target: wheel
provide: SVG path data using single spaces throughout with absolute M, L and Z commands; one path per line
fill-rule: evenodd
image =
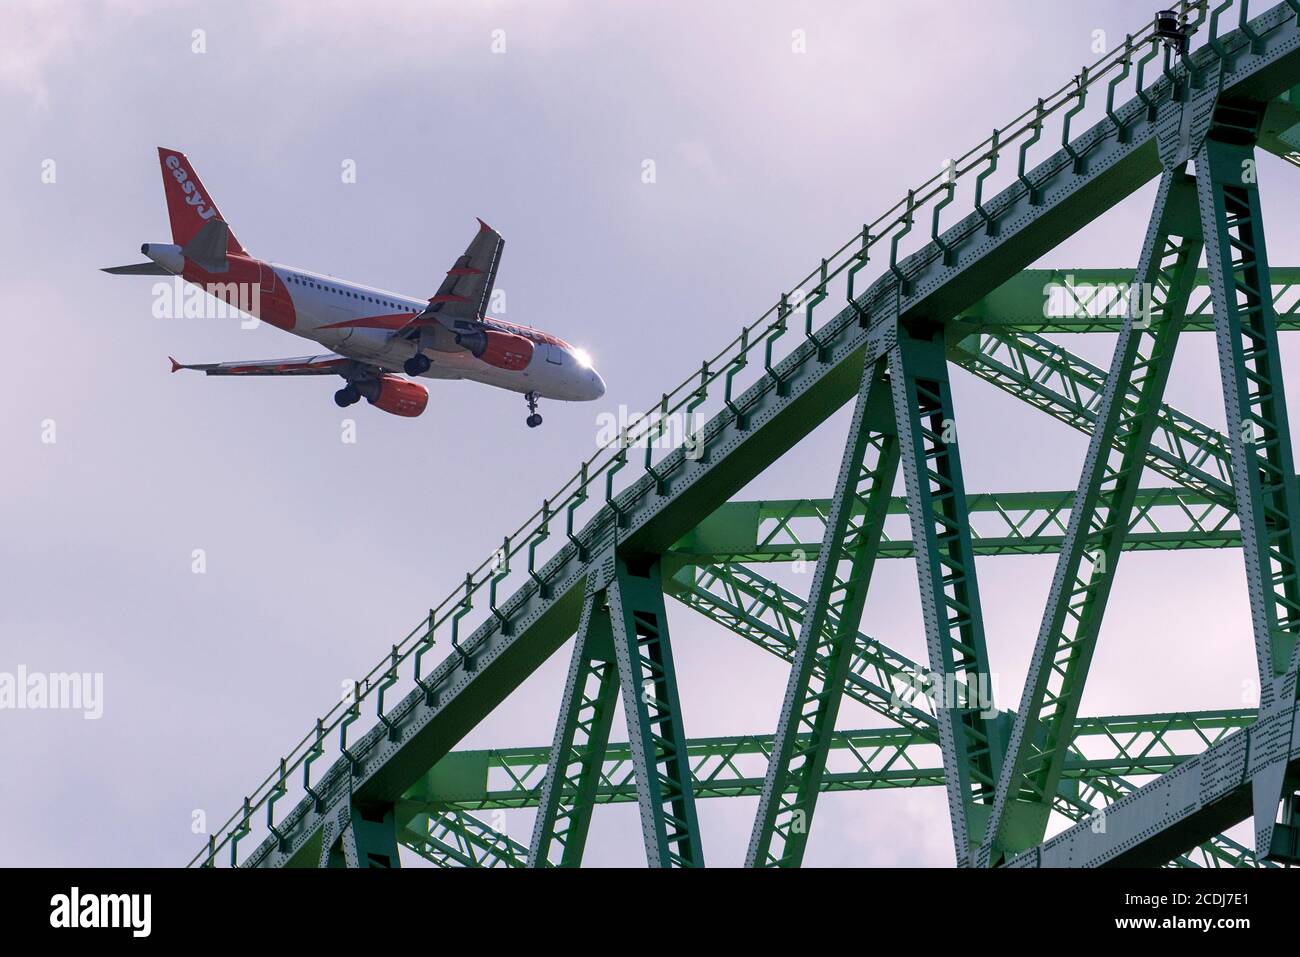
M 418 353 L 405 361 L 403 367 L 406 374 L 413 377 L 421 375 L 431 367 L 431 360 L 423 354 Z
M 348 385 L 334 393 L 334 400 L 339 407 L 345 408 L 357 402 L 361 397 L 359 391 L 351 385 Z
M 542 424 L 543 419 L 541 415 L 537 413 L 533 413 L 527 417 L 526 422 L 529 428 L 535 428 Z

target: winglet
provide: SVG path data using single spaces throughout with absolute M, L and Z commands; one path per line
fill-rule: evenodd
M 171 363 L 171 372 L 174 373 L 185 367 L 179 363 L 174 358 L 169 356 L 169 359 Z
M 494 230 L 480 218 L 476 217 L 480 227 L 481 232 L 485 231 L 489 232 L 493 232 Z

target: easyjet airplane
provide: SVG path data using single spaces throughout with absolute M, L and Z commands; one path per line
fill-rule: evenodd
M 428 391 L 423 385 L 400 376 L 472 380 L 523 394 L 529 407 L 528 426 L 540 425 L 539 398 L 586 402 L 603 396 L 606 387 L 585 352 L 554 336 L 485 316 L 504 245 L 503 237 L 480 220 L 478 232 L 462 256 L 452 265 L 433 298 L 423 300 L 253 258 L 236 238 L 185 156 L 181 152 L 158 148 L 172 233 L 172 243 L 145 243 L 140 249 L 149 262 L 103 270 L 118 275 L 176 276 L 245 313 L 328 348 L 329 353 L 299 358 L 196 364 L 172 363 L 172 372 L 187 368 L 213 375 L 339 375 L 346 381 L 334 399 L 343 408 L 364 398 L 387 413 L 411 417 L 420 415 L 428 404 Z

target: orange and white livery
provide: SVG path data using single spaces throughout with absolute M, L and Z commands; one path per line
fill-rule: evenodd
M 480 220 L 478 231 L 431 298 L 420 299 L 252 257 L 239 242 L 186 157 L 176 150 L 158 149 L 172 234 L 172 243 L 146 243 L 140 248 L 148 262 L 105 269 L 111 274 L 174 276 L 258 319 L 320 344 L 327 352 L 307 357 L 204 364 L 172 363 L 172 372 L 190 368 L 211 375 L 339 375 L 346 383 L 335 394 L 335 403 L 344 408 L 364 398 L 384 411 L 401 416 L 418 416 L 427 408 L 429 392 L 416 378 L 466 379 L 524 394 L 529 406 L 528 426 L 540 425 L 539 398 L 584 402 L 602 397 L 606 387 L 585 352 L 550 334 L 486 316 L 504 245 L 501 235 Z

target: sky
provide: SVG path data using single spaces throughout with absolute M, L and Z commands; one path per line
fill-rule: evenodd
M 0 209 L 0 296 L 8 341 L 0 481 L 0 672 L 102 674 L 102 717 L 71 710 L 0 710 L 9 766 L 20 783 L 1 794 L 0 863 L 19 865 L 181 865 L 205 842 L 194 822 L 224 820 L 356 675 L 368 669 L 593 452 L 602 414 L 649 408 L 826 255 L 915 184 L 1095 60 L 1096 30 L 1115 42 L 1141 25 L 1132 3 L 998 0 L 888 3 L 375 2 L 180 3 L 16 1 L 0 36 Z M 98 268 L 137 261 L 140 243 L 170 240 L 155 147 L 184 150 L 253 256 L 428 297 L 484 218 L 505 236 L 502 318 L 537 326 L 589 350 L 609 389 L 596 404 L 544 404 L 545 426 L 529 431 L 521 397 L 465 382 L 432 382 L 429 410 L 417 420 L 334 406 L 329 379 L 220 379 L 168 374 L 167 356 L 199 363 L 311 354 L 311 344 L 268 326 L 245 330 L 234 320 L 154 318 L 150 279 L 104 275 Z M 1239 707 L 1254 666 L 1241 555 L 1233 551 L 1125 555 L 1083 702 L 1087 715 Z M 1084 437 L 953 368 L 968 491 L 1073 489 L 1086 446 Z M 786 666 L 672 602 L 669 611 L 686 727 L 690 736 L 770 732 L 779 713 Z M 952 865 L 945 796 L 935 788 L 823 796 L 808 847 L 809 865 Z M 982 559 L 978 568 L 999 706 L 1018 702 L 1055 559 Z M 460 744 L 476 748 L 549 743 L 568 660 L 567 644 Z M 842 410 L 742 492 L 742 499 L 829 495 L 848 418 Z M 1154 189 L 1147 187 L 1045 257 L 1041 266 L 1130 266 L 1136 262 Z M 926 656 L 913 565 L 890 561 L 873 578 L 862 629 L 917 660 Z M 1186 336 L 1166 399 L 1219 429 L 1224 421 L 1212 336 Z M 1273 263 L 1300 263 L 1292 168 L 1265 156 L 1259 167 Z M 741 864 L 756 801 L 718 798 L 698 805 L 707 862 Z M 635 804 L 597 809 L 585 860 L 594 866 L 643 863 Z M 1114 339 L 1100 336 L 1068 345 L 1104 366 Z M 501 826 L 526 844 L 533 814 L 508 811 Z M 840 728 L 877 726 L 880 720 L 846 706 Z M 356 419 L 356 442 L 341 441 L 342 417 Z M 810 578 L 784 570 L 782 581 L 805 592 Z

